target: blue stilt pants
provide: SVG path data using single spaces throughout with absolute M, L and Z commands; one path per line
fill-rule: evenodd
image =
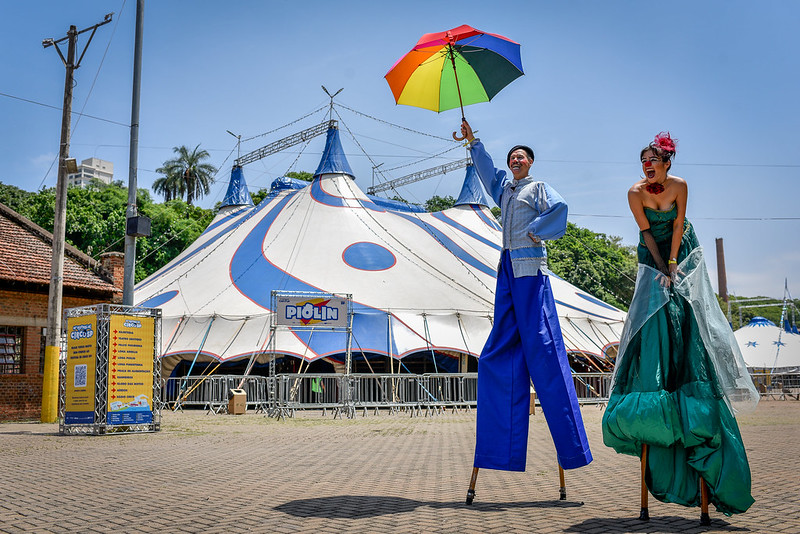
M 474 467 L 516 471 L 525 471 L 529 422 L 530 384 L 532 380 L 555 445 L 559 464 L 565 469 L 581 467 L 590 463 L 592 459 L 572 379 L 548 275 L 514 277 L 508 251 L 503 251 L 498 272 L 493 328 L 478 361 L 477 430 Z

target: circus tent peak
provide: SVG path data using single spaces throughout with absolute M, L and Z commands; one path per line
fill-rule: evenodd
M 770 320 L 760 316 L 756 316 L 751 319 L 745 327 L 760 327 L 771 326 L 775 328 L 776 324 Z
M 227 191 L 221 205 L 221 208 L 232 206 L 252 206 L 253 202 L 248 190 L 244 176 L 242 167 L 238 165 L 234 165 L 231 172 L 231 176 Z
M 340 142 L 338 129 L 334 128 L 330 128 L 327 132 L 326 143 L 324 151 L 318 167 L 314 173 L 315 179 L 324 174 L 339 173 L 346 174 L 355 180 L 355 177 L 346 158 Z
M 465 205 L 470 205 L 489 206 L 488 200 L 476 171 L 474 165 L 467 165 L 465 177 L 460 194 L 454 206 Z

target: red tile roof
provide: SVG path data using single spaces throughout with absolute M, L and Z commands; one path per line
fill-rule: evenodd
M 48 286 L 50 284 L 53 235 L 0 202 L 0 282 L 16 282 Z M 66 244 L 64 261 L 63 284 L 65 288 L 106 292 L 112 294 L 120 291 L 113 284 L 112 276 L 101 268 L 99 262 L 70 245 Z

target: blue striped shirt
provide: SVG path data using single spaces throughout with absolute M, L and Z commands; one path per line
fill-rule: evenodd
M 498 170 L 480 140 L 476 139 L 469 146 L 476 171 L 484 186 L 501 210 L 501 221 L 503 236 L 503 249 L 508 250 L 511 257 L 514 277 L 535 276 L 541 271 L 546 273 L 547 265 L 546 260 L 547 256 L 544 241 L 557 239 L 565 234 L 569 207 L 556 190 L 543 181 L 536 181 L 529 176 L 516 181 L 503 170 Z

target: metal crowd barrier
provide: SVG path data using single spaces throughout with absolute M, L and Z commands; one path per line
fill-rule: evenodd
M 268 403 L 268 377 L 251 375 L 244 377 L 240 375 L 214 375 L 206 377 L 201 376 L 189 377 L 173 377 L 166 379 L 162 388 L 162 408 L 175 409 L 185 406 L 201 407 L 215 412 L 226 411 L 232 388 L 245 390 L 248 408 L 263 409 Z M 241 387 L 238 385 L 245 379 Z
M 292 415 L 295 410 L 307 409 L 360 410 L 379 409 L 420 411 L 469 409 L 477 405 L 477 373 L 440 373 L 436 374 L 352 374 L 348 376 L 341 374 L 282 374 L 274 377 L 254 376 L 243 377 L 239 375 L 215 375 L 207 376 L 166 378 L 162 391 L 162 408 L 199 407 L 216 413 L 227 409 L 232 389 L 245 389 L 247 408 L 259 411 L 280 410 L 282 414 Z M 572 375 L 580 404 L 605 403 L 608 399 L 611 373 L 581 373 Z M 274 398 L 270 398 L 270 389 L 275 391 Z
M 755 373 L 751 373 L 754 383 L 762 398 L 781 400 L 800 400 L 800 373 L 782 373 L 759 372 Z
M 162 409 L 175 409 L 186 406 L 198 407 L 217 413 L 226 410 L 232 389 L 242 389 L 246 392 L 246 408 L 271 413 L 277 411 L 282 415 L 293 415 L 296 410 L 315 409 L 330 410 L 351 415 L 357 410 L 370 410 L 411 411 L 412 415 L 423 411 L 427 414 L 433 411 L 468 409 L 476 406 L 477 392 L 477 373 L 440 373 L 436 374 L 352 374 L 348 376 L 341 374 L 282 374 L 274 377 L 252 376 L 243 377 L 239 375 L 221 375 L 167 378 L 162 389 Z M 751 373 L 753 380 L 762 397 L 783 400 L 800 400 L 800 373 Z M 611 373 L 574 373 L 573 378 L 579 404 L 605 404 L 610 394 Z M 270 390 L 275 392 L 271 399 Z

